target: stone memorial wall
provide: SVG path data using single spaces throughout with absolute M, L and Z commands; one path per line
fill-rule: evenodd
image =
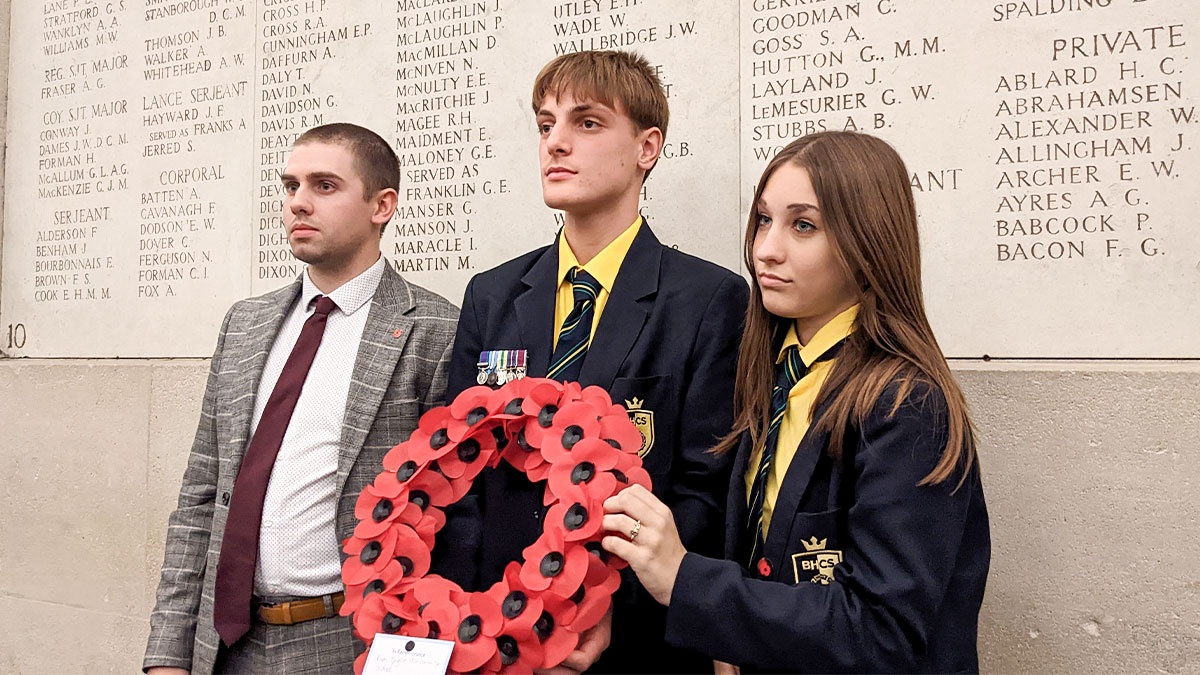
M 947 355 L 955 357 L 1196 358 L 1200 343 L 1179 314 L 1200 305 L 1200 230 L 1191 223 L 1200 206 L 1200 150 L 1196 142 L 1200 5 L 1162 0 L 1044 0 L 969 2 L 950 0 L 745 0 L 696 3 L 658 0 L 457 0 L 24 0 L 13 2 L 0 347 L 7 356 L 176 357 L 209 355 L 223 312 L 232 301 L 285 285 L 303 269 L 288 253 L 278 175 L 294 138 L 309 126 L 336 121 L 364 123 L 391 141 L 401 161 L 400 207 L 382 242 L 389 263 L 408 278 L 458 301 L 470 276 L 552 239 L 562 217 L 541 204 L 530 88 L 538 69 L 557 54 L 601 48 L 635 49 L 654 63 L 667 87 L 672 115 L 661 162 L 644 188 L 643 211 L 664 242 L 739 271 L 748 199 L 768 158 L 793 138 L 822 129 L 856 129 L 889 139 L 909 164 L 923 229 L 925 288 L 930 314 Z

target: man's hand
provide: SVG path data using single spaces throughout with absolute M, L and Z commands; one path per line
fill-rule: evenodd
M 170 667 L 151 667 L 146 671 L 146 675 L 190 675 L 188 670 Z
M 740 675 L 740 667 L 720 661 L 713 661 L 714 671 L 714 675 Z
M 596 626 L 582 633 L 576 649 L 558 666 L 554 668 L 536 671 L 536 675 L 577 675 L 584 672 L 594 664 L 609 645 L 611 640 L 612 606 Z

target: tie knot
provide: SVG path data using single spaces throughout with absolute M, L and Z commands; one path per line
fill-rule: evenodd
M 782 368 L 782 372 L 779 379 L 781 384 L 786 382 L 786 388 L 789 389 L 797 383 L 803 377 L 807 370 L 806 366 L 801 358 L 799 349 L 796 345 L 792 345 L 785 349 L 784 356 L 781 364 Z
M 572 285 L 573 292 L 576 302 L 587 300 L 594 300 L 598 297 L 599 283 L 588 273 L 584 270 L 579 268 L 572 268 L 568 274 L 568 279 Z
M 327 296 L 317 296 L 316 301 L 316 305 L 314 311 L 314 315 L 328 316 L 337 307 L 334 301 Z

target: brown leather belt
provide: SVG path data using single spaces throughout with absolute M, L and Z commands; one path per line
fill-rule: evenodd
M 335 616 L 343 605 L 345 597 L 344 592 L 338 592 L 334 594 L 278 604 L 260 604 L 257 609 L 257 616 L 264 623 L 276 625 L 290 625 L 307 621 Z

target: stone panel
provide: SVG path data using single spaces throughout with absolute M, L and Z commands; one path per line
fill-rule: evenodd
M 146 462 L 149 368 L 70 362 L 59 364 L 6 364 L 0 382 L 0 427 L 6 440 L 0 456 L 0 475 L 7 476 L 0 511 L 6 515 L 0 538 L 0 594 L 40 602 L 65 603 L 88 610 L 125 615 L 140 613 L 144 603 L 145 514 L 147 509 Z

